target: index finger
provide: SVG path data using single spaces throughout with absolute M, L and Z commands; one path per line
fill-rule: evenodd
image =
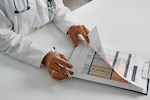
M 79 33 L 83 36 L 87 43 L 88 42 L 89 44 L 90 41 L 88 36 L 84 29 L 81 29 L 80 31 L 79 29 Z
M 89 32 L 89 31 L 83 24 L 82 27 L 86 33 L 87 35 Z
M 62 57 L 57 57 L 56 62 L 57 63 L 65 67 L 69 68 L 73 68 L 72 64 L 68 62 L 68 61 L 61 58 Z

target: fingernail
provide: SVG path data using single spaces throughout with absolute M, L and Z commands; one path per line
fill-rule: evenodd
M 77 47 L 77 45 L 74 45 L 74 47 Z

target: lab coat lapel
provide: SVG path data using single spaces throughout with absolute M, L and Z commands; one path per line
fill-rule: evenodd
M 15 1 L 16 3 L 17 9 L 21 10 L 20 9 L 18 5 L 22 5 L 18 3 L 23 3 L 21 2 L 17 2 L 17 0 L 3 0 L 5 11 L 6 9 L 6 13 L 8 17 L 13 23 L 14 27 L 13 26 L 15 33 L 16 31 L 16 35 L 17 34 L 27 35 L 25 34 L 29 33 L 31 27 L 32 27 L 34 19 L 35 19 L 36 11 L 36 0 L 28 0 L 30 8 L 30 9 L 23 12 L 17 13 L 17 14 L 13 12 L 16 10 L 14 4 Z
M 30 30 L 33 24 L 34 18 L 35 20 L 36 10 L 36 0 L 28 0 L 29 2 L 30 9 L 28 11 L 24 12 L 21 14 L 20 15 L 19 17 L 18 15 L 18 20 L 22 22 L 17 22 L 19 23 L 18 26 L 19 24 L 18 28 L 20 29 L 19 32 L 20 33 L 24 35 L 27 35 L 25 34 L 29 33 Z

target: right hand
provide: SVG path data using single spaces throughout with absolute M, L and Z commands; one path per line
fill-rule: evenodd
M 68 76 L 65 69 L 64 68 L 65 65 L 66 69 L 69 68 L 71 68 L 69 69 L 73 68 L 72 64 L 69 63 L 66 59 L 63 54 L 60 54 L 60 56 L 55 53 L 56 52 L 51 51 L 49 52 L 48 52 L 46 56 L 44 58 L 42 62 L 47 68 L 49 73 L 53 79 L 57 80 L 61 80 L 67 78 L 68 78 Z M 70 70 L 67 70 L 69 71 L 72 76 L 73 74 L 74 73 Z

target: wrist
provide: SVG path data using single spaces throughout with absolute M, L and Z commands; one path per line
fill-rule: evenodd
M 70 32 L 74 29 L 75 25 L 71 25 L 73 26 L 70 26 L 67 32 L 68 33 L 72 33 Z
M 42 64 L 46 66 L 48 66 L 48 59 L 49 57 L 52 53 L 52 51 L 49 51 L 45 56 L 42 61 Z

